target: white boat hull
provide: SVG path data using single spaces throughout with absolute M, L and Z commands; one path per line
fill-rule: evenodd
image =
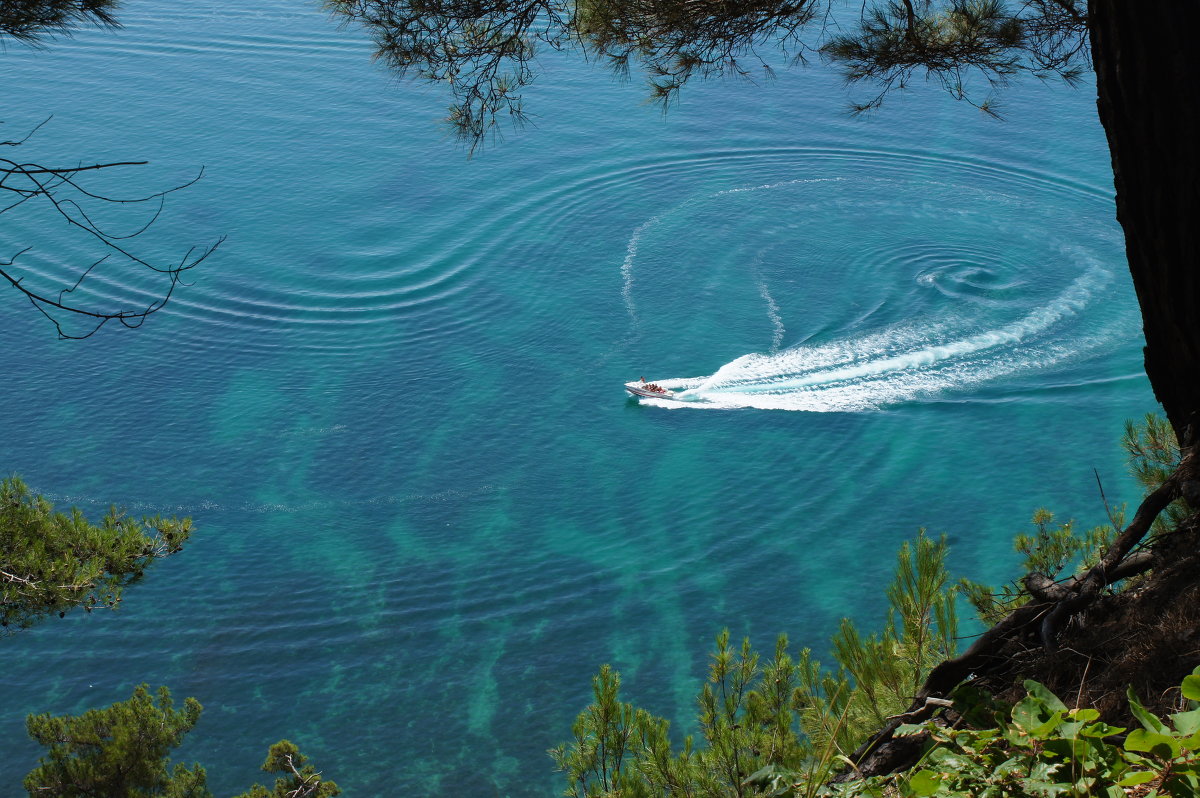
M 644 383 L 635 381 L 624 384 L 625 390 L 633 395 L 657 399 L 675 399 L 675 393 L 665 389 L 657 391 L 646 388 Z

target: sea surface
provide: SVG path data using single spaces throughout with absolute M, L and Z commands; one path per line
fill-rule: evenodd
M 820 62 L 767 80 L 698 83 L 664 116 L 637 77 L 626 84 L 580 58 L 547 53 L 525 102 L 533 121 L 468 158 L 440 121 L 450 100 L 442 89 L 404 81 L 371 60 L 372 44 L 306 0 L 129 1 L 120 32 L 89 30 L 37 52 L 11 43 L 4 51 L 3 137 L 16 138 L 51 117 L 12 157 L 45 163 L 149 160 L 124 177 L 97 174 L 90 186 L 124 196 L 204 178 L 170 197 L 157 224 L 129 246 L 164 259 L 229 237 L 141 330 L 108 327 L 85 341 L 66 341 L 13 290 L 0 290 L 0 471 L 19 474 L 62 507 L 192 516 L 194 541 L 128 592 L 118 612 L 73 614 L 0 642 L 0 796 L 17 795 L 39 752 L 22 729 L 26 712 L 74 713 L 124 699 L 142 681 L 200 699 L 206 711 L 176 758 L 204 763 L 218 796 L 248 788 L 270 743 L 288 736 L 351 795 L 550 796 L 561 788 L 545 750 L 566 739 L 601 663 L 621 671 L 625 696 L 689 729 L 713 637 L 723 628 L 767 648 L 782 631 L 823 658 L 841 616 L 877 629 L 897 547 L 921 528 L 949 536 L 954 573 L 997 582 L 1017 575 L 1011 540 L 1038 506 L 1090 526 L 1105 519 L 1096 474 L 1112 504 L 1138 499 L 1118 444 L 1121 424 L 1155 406 L 1141 367 L 1141 326 L 1113 210 L 1111 170 L 1091 88 L 1027 82 L 1004 94 L 999 122 L 921 82 L 867 119 L 845 113 L 854 95 Z M 99 257 L 95 245 L 61 222 L 20 208 L 0 217 L 1 257 L 32 246 L 19 260 L 32 282 L 75 275 Z M 104 264 L 86 284 L 101 297 L 155 289 Z M 642 376 L 679 389 L 685 402 L 631 400 L 621 383 Z M 99 212 L 114 231 L 133 232 L 146 218 L 146 205 Z

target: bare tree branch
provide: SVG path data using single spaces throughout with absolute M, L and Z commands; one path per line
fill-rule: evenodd
M 158 220 L 168 195 L 194 185 L 203 174 L 203 168 L 195 178 L 164 190 L 132 197 L 118 197 L 94 191 L 79 181 L 79 176 L 105 170 L 119 170 L 145 165 L 146 161 L 118 161 L 86 165 L 52 166 L 0 158 L 0 189 L 15 199 L 0 210 L 0 214 L 8 213 L 31 201 L 51 211 L 73 228 L 99 244 L 104 254 L 81 271 L 70 286 L 49 290 L 33 287 L 27 281 L 29 272 L 22 273 L 18 261 L 32 251 L 30 246 L 23 247 L 5 260 L 0 260 L 0 275 L 53 324 L 60 338 L 80 339 L 90 337 L 108 322 L 115 320 L 130 328 L 139 327 L 148 316 L 165 306 L 182 280 L 183 275 L 208 258 L 223 241 L 224 237 L 203 248 L 192 246 L 176 259 L 164 263 L 141 255 L 124 243 L 141 235 Z M 163 282 L 156 297 L 147 303 L 131 307 L 112 306 L 90 301 L 76 293 L 101 265 L 131 266 L 158 275 Z M 96 209 L 151 203 L 153 210 L 132 232 L 118 233 L 105 228 L 85 203 Z M 21 139 L 0 142 L 9 146 L 19 146 L 27 141 L 43 122 Z M 79 331 L 65 326 L 68 318 L 85 321 Z

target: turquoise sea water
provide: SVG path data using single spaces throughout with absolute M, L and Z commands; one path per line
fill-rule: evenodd
M 986 581 L 1012 576 L 1011 536 L 1039 505 L 1092 524 L 1104 518 L 1093 467 L 1112 501 L 1135 499 L 1117 444 L 1121 421 L 1153 407 L 1140 364 L 1140 326 L 1111 203 L 1111 173 L 1091 91 L 1033 84 L 1011 91 L 1000 123 L 923 86 L 869 119 L 849 119 L 839 77 L 819 65 L 769 82 L 696 85 L 666 117 L 643 102 L 643 88 L 554 55 L 527 100 L 535 125 L 468 160 L 437 124 L 448 99 L 436 89 L 401 82 L 370 62 L 371 45 L 304 1 L 128 2 L 122 33 L 91 31 L 41 52 L 5 51 L 7 137 L 55 114 L 20 153 L 29 160 L 147 158 L 138 185 L 160 188 L 207 168 L 201 183 L 173 197 L 146 247 L 182 247 L 230 237 L 164 311 L 136 332 L 110 328 L 86 342 L 65 342 L 12 291 L 0 292 L 0 368 L 6 397 L 0 463 L 64 506 L 192 515 L 198 529 L 186 552 L 156 567 L 116 613 L 69 617 L 3 642 L 0 795 L 16 794 L 38 751 L 22 737 L 27 711 L 76 712 L 122 699 L 142 680 L 200 699 L 206 712 L 179 757 L 204 762 L 218 795 L 246 788 L 270 743 L 287 735 L 353 795 L 547 795 L 559 790 L 544 750 L 566 738 L 600 663 L 620 669 L 628 697 L 686 724 L 712 638 L 723 626 L 768 647 L 780 631 L 820 652 L 843 614 L 873 626 L 898 545 L 922 527 L 951 536 L 954 570 Z M 6 214 L 0 234 L 7 250 L 37 244 L 25 259 L 33 275 L 54 275 L 91 262 L 91 248 L 39 217 Z M 687 390 L 689 404 L 626 399 L 619 384 L 640 375 Z

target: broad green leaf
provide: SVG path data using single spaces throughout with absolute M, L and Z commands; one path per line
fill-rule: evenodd
M 921 770 L 911 776 L 909 780 L 908 785 L 913 795 L 923 798 L 935 795 L 942 783 L 937 774 L 932 771 L 926 770 Z
M 1178 740 L 1168 735 L 1144 730 L 1136 730 L 1130 733 L 1125 743 L 1125 750 L 1147 752 L 1164 759 L 1172 759 L 1181 753 L 1182 748 Z
M 1081 730 L 1080 735 L 1084 737 L 1095 738 L 1101 738 L 1116 735 L 1126 731 L 1125 727 L 1112 727 L 1103 722 L 1099 722 L 1088 726 Z
M 1072 786 L 1077 794 L 1090 795 L 1093 793 L 1093 789 L 1096 785 L 1096 781 L 1094 777 L 1084 777 L 1077 780 Z
M 1150 782 L 1158 776 L 1157 772 L 1149 771 L 1138 771 L 1128 775 L 1124 778 L 1117 782 L 1117 786 L 1134 786 Z
M 1065 738 L 1072 739 L 1078 736 L 1084 725 L 1083 721 L 1064 721 L 1061 725 L 1058 731 L 1059 736 Z
M 1045 751 L 1051 752 L 1064 759 L 1081 762 L 1094 752 L 1093 744 L 1086 740 L 1075 738 L 1067 738 L 1065 739 L 1050 739 L 1045 744 Z
M 1032 739 L 1017 726 L 1006 726 L 1003 730 L 1004 739 L 1014 746 L 1021 748 L 1029 748 Z
M 961 685 L 952 692 L 950 696 L 954 703 L 954 708 L 972 727 L 987 728 L 1006 721 L 1008 716 L 1006 709 L 996 702 L 990 693 L 972 685 Z
M 1100 713 L 1096 710 L 1092 708 L 1081 708 L 1071 712 L 1070 715 L 1073 720 L 1089 723 L 1100 718 Z
M 1162 786 L 1174 796 L 1195 796 L 1200 790 L 1200 782 L 1194 773 L 1185 771 L 1173 771 L 1170 777 L 1164 781 Z
M 1180 766 L 1177 764 L 1173 766 L 1172 773 L 1181 778 L 1193 780 L 1200 778 L 1200 770 L 1196 765 L 1184 766 Z
M 1051 691 L 1039 682 L 1032 680 L 1026 680 L 1024 683 L 1025 690 L 1030 694 L 1041 700 L 1050 711 L 1060 711 L 1065 713 L 1069 710 L 1064 703 Z
M 1035 697 L 1031 695 L 1024 698 L 1013 707 L 1011 714 L 1013 722 L 1023 730 L 1027 731 L 1041 725 L 1046 714 L 1045 705 Z
M 744 779 L 743 784 L 748 785 L 763 784 L 771 780 L 778 773 L 777 768 L 773 765 L 767 765 L 754 772 Z
M 1200 701 L 1200 674 L 1193 672 L 1193 674 L 1186 676 L 1183 681 L 1181 686 L 1181 690 L 1184 697 L 1190 700 Z
M 1180 735 L 1191 735 L 1200 730 L 1200 709 L 1186 712 L 1172 714 L 1170 717 L 1175 728 Z
M 1146 768 L 1153 769 L 1159 767 L 1159 763 L 1152 759 L 1136 752 L 1125 750 L 1122 755 L 1123 759 L 1132 766 L 1140 766 Z
M 937 763 L 940 769 L 956 772 L 962 772 L 970 769 L 973 765 L 972 760 L 966 757 L 957 754 L 949 753 L 947 755 L 939 759 Z
M 1058 728 L 1062 722 L 1063 711 L 1055 711 L 1053 715 L 1043 723 L 1029 730 L 1030 735 L 1038 739 L 1049 739 Z
M 1165 724 L 1141 705 L 1131 687 L 1126 690 L 1130 708 L 1135 717 L 1139 720 L 1148 731 L 1155 732 L 1162 734 L 1169 734 L 1170 731 Z
M 1057 771 L 1060 769 L 1061 765 L 1042 760 L 1037 762 L 1030 768 L 1029 777 L 1031 781 L 1037 781 L 1050 782 Z

